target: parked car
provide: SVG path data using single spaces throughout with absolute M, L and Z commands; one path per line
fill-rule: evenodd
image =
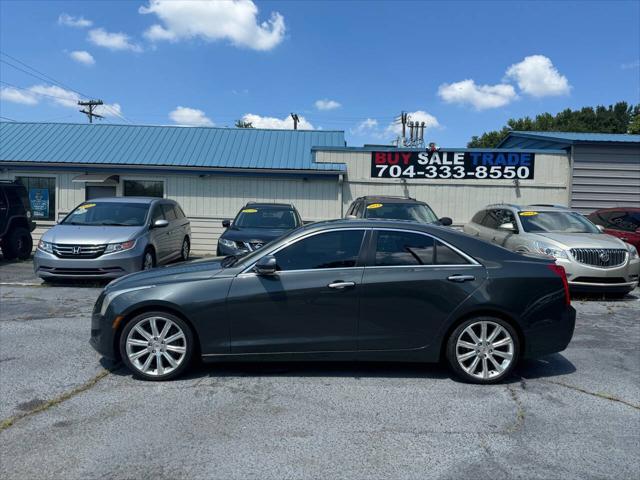
M 455 373 L 468 382 L 493 383 L 506 378 L 520 358 L 534 357 L 564 350 L 572 337 L 576 312 L 571 306 L 564 270 L 547 257 L 529 258 L 489 244 L 452 229 L 410 222 L 361 220 L 337 220 L 306 225 L 245 256 L 201 260 L 181 266 L 134 274 L 110 283 L 99 296 L 92 314 L 91 343 L 105 357 L 120 358 L 137 377 L 150 380 L 164 380 L 180 375 L 195 354 L 208 361 L 267 360 L 342 360 L 436 362 L 444 355 Z
M 588 215 L 589 220 L 603 228 L 605 233 L 615 236 L 633 245 L 640 251 L 640 208 L 624 207 L 619 208 L 610 208 L 597 210 Z
M 176 259 L 187 260 L 189 256 L 191 232 L 190 223 L 179 205 L 174 200 L 142 197 L 113 197 L 90 200 L 79 205 L 58 224 L 47 231 L 40 240 L 34 259 L 34 268 L 37 275 L 46 280 L 62 278 L 77 278 L 110 279 L 141 270 L 146 270 Z
M 224 219 L 221 225 L 226 229 L 218 239 L 217 256 L 242 255 L 260 248 L 271 241 L 302 225 L 301 217 L 295 207 L 291 204 L 267 203 L 249 202 L 239 211 L 234 220 Z
M 452 224 L 451 218 L 447 217 L 438 218 L 431 208 L 428 204 L 409 197 L 377 196 L 364 196 L 354 200 L 347 211 L 345 218 L 387 219 L 415 221 L 421 223 L 448 226 Z
M 640 262 L 636 248 L 622 240 L 603 233 L 585 217 L 564 207 L 550 206 L 521 206 L 506 204 L 497 204 L 488 206 L 476 213 L 470 222 L 464 226 L 464 232 L 520 253 L 538 253 L 554 257 L 557 264 L 565 268 L 570 286 L 573 291 L 600 292 L 624 295 L 634 289 L 638 284 Z
M 24 260 L 30 257 L 33 247 L 31 232 L 35 229 L 36 225 L 32 220 L 32 214 L 27 190 L 22 184 L 11 181 L 0 181 L 0 248 L 5 259 L 12 260 L 18 258 Z

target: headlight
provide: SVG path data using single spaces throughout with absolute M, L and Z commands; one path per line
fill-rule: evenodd
M 539 241 L 535 241 L 533 244 L 534 252 L 541 253 L 559 259 L 569 259 L 566 251 L 554 245 Z
M 120 290 L 114 291 L 106 294 L 103 300 L 100 311 L 100 315 L 104 316 L 111 302 L 118 296 L 122 294 L 134 291 L 139 290 L 155 287 L 155 285 L 150 285 L 146 286 L 136 287 Z
M 635 246 L 625 242 L 628 250 L 629 250 L 629 259 L 631 260 L 638 259 L 639 257 L 638 251 Z
M 52 244 L 48 242 L 41 240 L 40 240 L 38 245 L 38 249 L 42 250 L 42 251 L 50 253 L 54 253 L 53 252 Z
M 220 244 L 226 247 L 230 248 L 237 249 L 237 246 L 235 242 L 233 241 L 221 238 L 219 238 L 218 241 Z
M 135 240 L 120 243 L 108 244 L 104 252 L 105 254 L 119 252 L 133 248 L 135 245 Z

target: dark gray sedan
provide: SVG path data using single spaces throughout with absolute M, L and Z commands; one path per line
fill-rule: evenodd
M 246 256 L 203 261 L 130 275 L 108 284 L 96 302 L 92 319 L 91 344 L 105 356 L 122 359 L 137 377 L 162 381 L 182 374 L 196 354 L 206 361 L 243 360 L 341 360 L 436 362 L 445 357 L 454 372 L 467 382 L 494 383 L 508 376 L 519 359 L 563 351 L 572 337 L 575 318 L 563 269 L 548 259 L 519 255 L 447 228 L 400 221 L 342 220 L 307 225 Z

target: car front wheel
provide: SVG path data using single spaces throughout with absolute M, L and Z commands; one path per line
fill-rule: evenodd
M 463 380 L 472 383 L 487 384 L 496 383 L 508 376 L 513 369 L 519 357 L 519 343 L 517 334 L 509 323 L 501 319 L 492 317 L 478 317 L 467 320 L 457 327 L 448 339 L 446 353 L 447 359 L 454 373 Z
M 120 337 L 120 353 L 124 363 L 137 377 L 147 380 L 160 381 L 177 377 L 189 366 L 194 348 L 194 339 L 190 328 L 182 319 L 165 312 L 148 312 L 137 316 L 126 325 Z

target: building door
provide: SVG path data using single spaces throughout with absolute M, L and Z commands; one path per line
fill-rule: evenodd
M 111 197 L 116 197 L 116 185 L 85 185 L 85 200 L 90 200 L 98 198 Z

